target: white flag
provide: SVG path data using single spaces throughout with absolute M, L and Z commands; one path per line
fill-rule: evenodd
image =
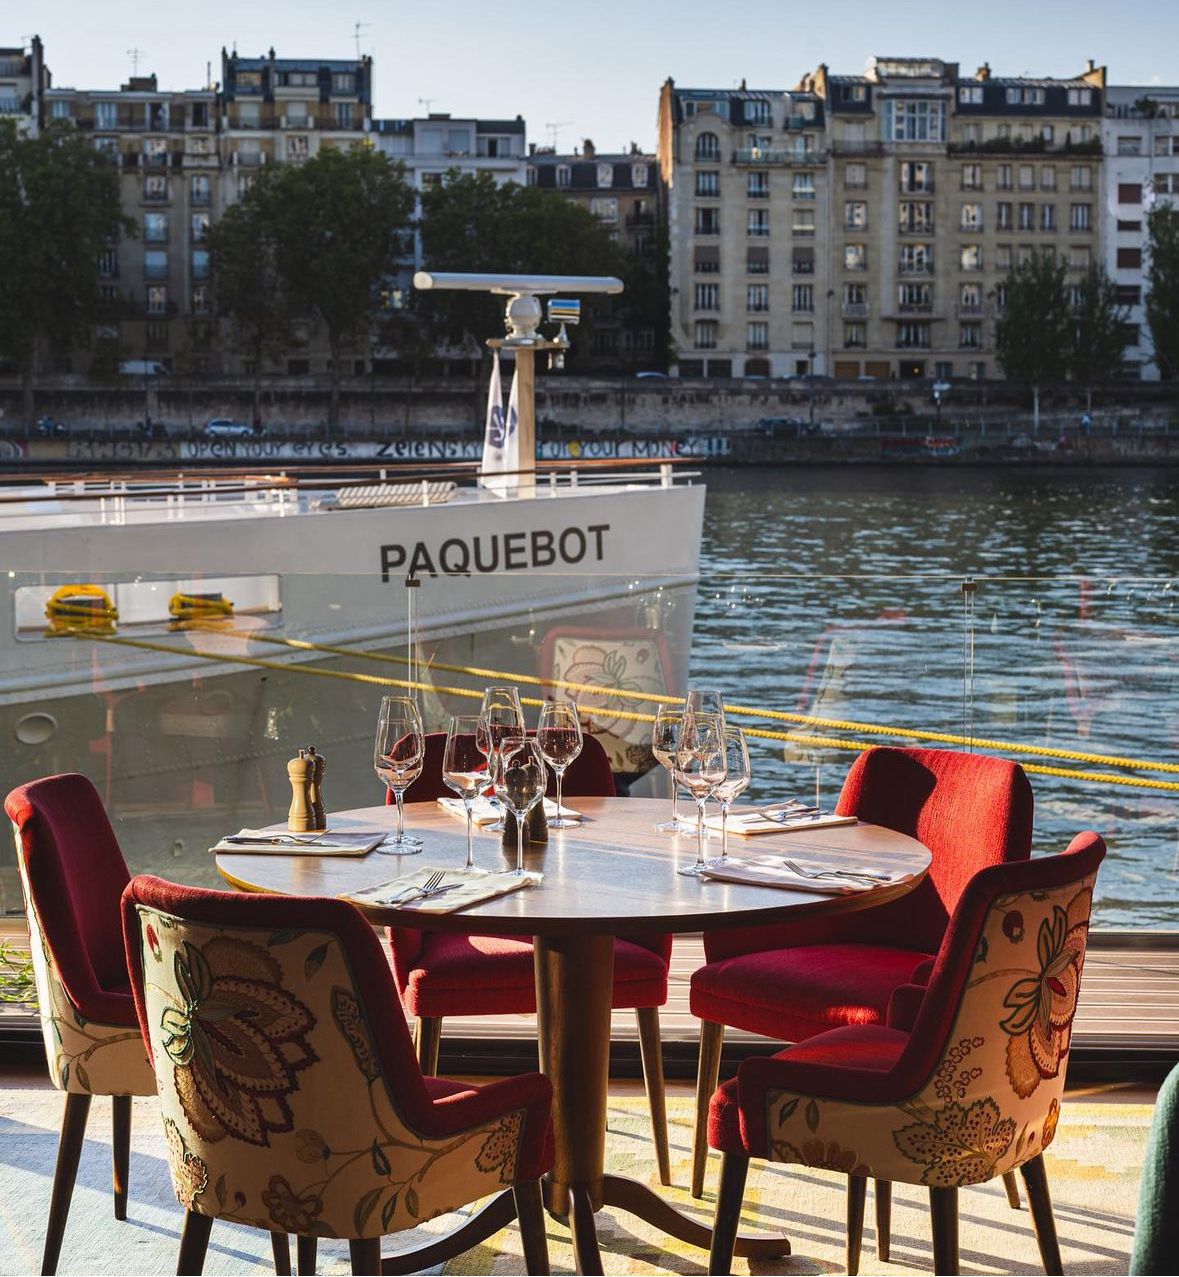
M 493 356 L 493 365 L 489 385 L 485 426 L 485 435 L 481 467 L 481 475 L 501 473 L 505 468 L 505 427 L 499 355 L 497 350 Z
M 518 426 L 519 406 L 518 383 L 518 370 L 514 373 L 509 395 L 504 446 L 504 470 L 515 473 L 520 467 L 519 433 Z

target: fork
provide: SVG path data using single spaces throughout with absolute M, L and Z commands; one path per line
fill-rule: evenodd
M 441 885 L 446 872 L 439 870 L 432 872 L 423 884 L 407 886 L 393 896 L 384 898 L 380 903 L 390 904 L 403 902 L 407 899 L 424 898 L 436 893 Z
M 865 881 L 873 883 L 888 883 L 892 878 L 888 875 L 878 875 L 870 873 L 841 870 L 832 870 L 820 871 L 806 870 L 793 860 L 783 858 L 782 862 L 790 871 L 803 878 L 811 880 L 819 880 L 831 878 L 843 878 L 851 880 Z
M 792 820 L 818 816 L 822 814 L 821 808 L 817 806 L 806 806 L 800 805 L 777 805 L 765 808 L 759 809 L 758 814 L 765 819 L 778 823 L 787 823 Z

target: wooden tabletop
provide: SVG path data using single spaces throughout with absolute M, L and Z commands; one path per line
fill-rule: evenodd
M 550 830 L 548 845 L 526 856 L 526 867 L 543 871 L 543 882 L 453 914 L 430 914 L 394 907 L 363 906 L 372 922 L 473 934 L 539 935 L 691 932 L 777 921 L 784 917 L 857 910 L 906 894 L 923 879 L 930 862 L 930 851 L 912 837 L 869 824 L 745 837 L 729 834 L 729 856 L 779 854 L 841 867 L 870 867 L 913 875 L 909 880 L 847 895 L 828 895 L 686 877 L 675 871 L 696 859 L 696 835 L 656 833 L 654 825 L 669 815 L 669 803 L 649 798 L 576 798 L 583 823 L 568 830 Z M 372 852 L 362 857 L 221 853 L 216 862 L 220 874 L 238 889 L 296 895 L 334 896 L 370 887 L 422 867 L 458 868 L 466 863 L 465 823 L 431 802 L 406 805 L 406 827 L 422 836 L 426 845 L 419 855 L 403 857 Z M 516 855 L 501 848 L 499 834 L 475 831 L 475 863 L 483 869 L 514 869 Z M 373 807 L 332 814 L 330 827 L 396 826 L 393 807 Z M 707 855 L 719 855 L 719 835 L 710 838 Z

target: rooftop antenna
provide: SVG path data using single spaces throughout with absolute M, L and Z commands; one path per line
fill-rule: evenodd
M 356 56 L 359 62 L 361 58 L 361 40 L 362 32 L 368 29 L 371 25 L 370 23 L 357 21 L 354 25 L 354 37 L 356 49 Z
M 569 121 L 563 121 L 559 122 L 548 122 L 543 126 L 550 132 L 550 145 L 555 153 L 557 150 L 559 133 L 561 129 L 568 127 L 573 123 Z
M 439 99 L 433 98 L 427 98 L 419 97 L 417 102 L 425 107 L 426 115 L 429 116 L 432 102 Z
M 126 51 L 127 56 L 130 57 L 132 64 L 132 73 L 133 77 L 137 77 L 140 59 L 144 56 L 146 52 L 137 47 L 132 47 Z

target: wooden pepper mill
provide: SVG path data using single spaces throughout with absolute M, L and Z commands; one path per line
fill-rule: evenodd
M 530 849 L 536 850 L 548 843 L 549 835 L 543 800 L 531 809 L 525 818 L 523 843 L 526 851 Z M 503 810 L 504 829 L 501 844 L 505 853 L 515 856 L 517 849 L 517 819 L 514 813 L 504 805 Z
M 326 766 L 326 757 L 317 753 L 314 745 L 306 749 L 306 756 L 311 765 L 311 774 L 309 790 L 309 799 L 312 821 L 310 829 L 316 831 L 325 831 L 327 827 L 326 809 L 323 797 L 323 778 Z
M 287 765 L 288 774 L 292 788 L 292 799 L 288 813 L 288 830 L 293 833 L 302 833 L 314 830 L 311 791 L 314 774 L 314 762 L 309 759 L 305 750 L 300 749 L 296 758 L 289 761 Z

